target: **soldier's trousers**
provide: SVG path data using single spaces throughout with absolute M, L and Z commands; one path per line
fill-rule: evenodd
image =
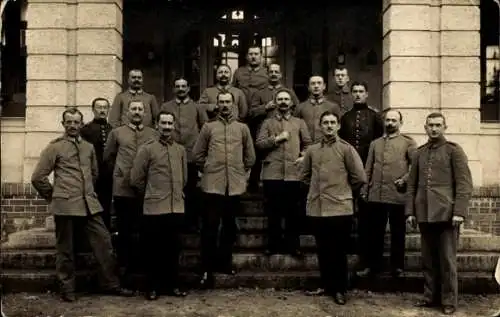
M 205 194 L 205 207 L 202 213 L 201 244 L 201 259 L 202 271 L 212 273 L 221 270 L 225 270 L 231 268 L 232 262 L 232 252 L 234 243 L 236 239 L 237 228 L 235 216 L 238 213 L 240 196 L 233 196 L 213 194 Z
M 390 229 L 390 264 L 392 270 L 399 269 L 404 269 L 405 235 L 406 231 L 406 227 L 404 209 L 404 205 L 380 203 L 370 203 L 370 227 L 366 228 L 370 237 L 370 248 L 367 248 L 367 266 L 371 269 L 376 272 L 382 271 L 384 262 L 383 261 L 384 244 L 387 222 L 389 219 Z
M 108 230 L 112 232 L 111 220 L 112 200 L 112 181 L 98 180 L 96 185 L 95 191 L 98 197 L 100 203 L 103 208 L 103 212 L 101 214 L 104 222 Z
M 99 266 L 99 276 L 100 286 L 104 289 L 111 289 L 119 287 L 119 281 L 116 272 L 116 263 L 111 242 L 111 237 L 104 223 L 100 214 L 85 216 L 55 216 L 56 246 L 56 266 L 57 276 L 60 283 L 62 292 L 74 292 L 75 288 L 75 270 L 74 233 L 77 227 L 83 228 L 86 237 Z
M 187 183 L 184 190 L 185 197 L 184 202 L 185 200 L 185 224 L 189 227 L 198 227 L 199 220 L 200 216 L 200 202 L 201 196 L 199 188 L 197 187 L 198 179 L 198 167 L 192 163 L 188 163 L 188 174 Z
M 332 293 L 338 292 L 343 293 L 347 292 L 348 282 L 348 264 L 347 255 L 349 246 L 346 242 L 349 238 L 351 232 L 352 220 L 352 216 L 333 216 L 331 217 L 309 217 L 310 228 L 315 238 L 317 249 L 317 254 L 322 286 L 327 292 Z
M 146 289 L 149 291 L 171 290 L 179 287 L 178 275 L 179 273 L 179 256 L 181 248 L 179 232 L 182 230 L 183 214 L 169 213 L 171 214 L 153 215 L 144 215 L 142 218 L 142 232 L 141 236 L 144 266 L 144 271 L 146 278 Z
M 285 249 L 289 251 L 294 251 L 300 247 L 300 242 L 299 238 L 300 230 L 300 213 L 301 183 L 297 181 L 264 180 L 263 184 L 264 196 L 264 209 L 268 219 L 268 249 L 275 251 L 281 251 Z M 284 228 L 282 225 L 282 220 L 284 220 Z
M 421 234 L 421 246 L 424 280 L 424 296 L 426 300 L 456 307 L 457 303 L 458 289 L 457 264 L 456 256 L 459 233 L 459 226 L 452 226 L 451 222 L 443 222 L 441 223 L 420 223 L 419 226 Z
M 142 205 L 142 200 L 132 197 L 120 197 L 114 196 L 114 204 L 116 216 L 118 233 L 116 250 L 117 248 L 118 263 L 123 272 L 122 273 L 122 285 L 128 288 L 132 287 L 131 282 L 131 274 L 139 272 L 141 263 L 139 254 L 140 244 L 140 239 L 139 241 L 141 219 L 143 214 Z

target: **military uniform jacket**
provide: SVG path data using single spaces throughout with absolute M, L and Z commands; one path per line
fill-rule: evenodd
M 144 116 L 143 123 L 145 126 L 154 127 L 155 120 L 159 110 L 158 104 L 155 96 L 141 90 L 136 91 L 130 89 L 118 94 L 115 98 L 112 104 L 108 120 L 112 127 L 115 128 L 130 123 L 127 115 L 129 101 L 133 100 L 142 101 L 144 105 Z
M 262 176 L 262 180 L 273 180 L 296 181 L 300 180 L 301 165 L 295 162 L 301 155 L 303 151 L 312 143 L 306 124 L 303 120 L 287 114 L 283 116 L 280 112 L 276 112 L 273 118 L 266 119 L 263 124 L 259 132 L 256 142 L 257 148 L 265 151 L 266 155 L 263 161 Z M 277 143 L 274 141 L 275 137 L 284 131 L 288 131 L 290 135 L 289 139 L 285 142 Z
M 42 152 L 39 160 L 32 175 L 31 182 L 40 195 L 49 202 L 49 211 L 55 215 L 68 216 L 86 216 L 90 214 L 95 214 L 103 210 L 94 191 L 94 184 L 98 175 L 97 159 L 93 145 L 84 140 L 80 137 L 76 138 L 72 138 L 67 136 L 62 136 L 52 141 Z M 54 171 L 54 182 L 51 186 L 48 176 Z
M 405 212 L 407 216 L 414 215 L 419 223 L 446 222 L 451 220 L 453 216 L 460 216 L 465 217 L 472 192 L 472 179 L 467 157 L 462 148 L 457 144 L 443 138 L 435 142 L 429 142 L 418 148 L 413 158 L 408 181 L 408 198 Z
M 162 106 L 160 110 L 174 113 L 175 117 L 175 123 L 174 140 L 184 146 L 187 153 L 188 162 L 194 162 L 194 158 L 192 154 L 192 150 L 195 144 L 199 134 L 199 132 L 204 123 L 208 121 L 207 113 L 197 104 L 189 98 L 183 101 L 175 99 L 165 103 Z
M 320 126 L 319 121 L 320 116 L 326 111 L 329 111 L 340 115 L 340 109 L 338 105 L 323 98 L 316 100 L 314 98 L 299 104 L 296 108 L 294 115 L 304 120 L 309 130 L 310 135 L 314 143 L 321 141 L 323 137 Z
M 135 159 L 130 174 L 130 182 L 132 186 L 138 189 L 138 192 L 144 192 L 144 202 L 143 211 L 144 215 L 158 215 L 172 213 L 184 213 L 184 195 L 183 191 L 187 181 L 187 162 L 186 153 L 184 147 L 177 143 L 170 141 L 161 140 L 157 141 L 155 140 L 141 147 Z
M 327 99 L 338 104 L 341 110 L 341 115 L 345 114 L 345 113 L 351 109 L 353 104 L 352 97 L 349 85 L 347 84 L 341 88 L 337 86 L 334 89 L 331 93 L 327 95 Z
M 341 127 L 338 135 L 352 145 L 356 149 L 364 164 L 367 160 L 370 143 L 383 135 L 384 128 L 382 119 L 378 112 L 365 104 L 355 104 L 353 108 L 344 114 L 341 119 Z
M 321 217 L 353 215 L 353 191 L 359 190 L 367 181 L 366 175 L 360 157 L 352 146 L 342 139 L 337 138 L 332 140 L 322 140 L 321 142 L 311 145 L 307 150 L 304 159 L 301 179 L 305 184 L 309 185 L 309 191 L 307 197 L 306 213 L 308 216 Z
M 246 190 L 246 184 L 247 180 L 246 173 L 254 164 L 256 159 L 254 147 L 249 129 L 246 125 L 231 118 L 227 120 L 219 116 L 217 120 L 206 123 L 202 128 L 193 152 L 197 163 L 203 171 L 203 175 L 201 181 L 201 190 L 206 193 L 234 196 L 243 194 Z
M 94 119 L 94 120 L 88 123 L 83 126 L 80 133 L 82 138 L 93 145 L 95 150 L 98 164 L 99 171 L 98 184 L 102 181 L 111 181 L 112 173 L 108 168 L 108 166 L 104 160 L 103 156 L 104 150 L 105 145 L 109 134 L 112 129 L 111 125 L 105 120 L 98 120 Z M 110 182 L 109 186 L 111 186 L 111 182 Z
M 227 92 L 231 93 L 234 97 L 233 117 L 241 121 L 244 121 L 247 115 L 248 111 L 248 106 L 246 97 L 242 90 L 238 88 L 230 86 L 230 85 L 223 87 L 219 85 L 217 85 L 210 87 L 206 88 L 202 93 L 200 97 L 199 104 L 207 104 L 204 108 L 209 114 L 214 113 L 217 102 L 217 95 L 222 92 Z
M 110 166 L 114 165 L 113 174 L 113 196 L 126 197 L 135 197 L 135 193 L 130 184 L 130 171 L 137 153 L 141 146 L 154 140 L 158 137 L 156 130 L 142 125 L 138 127 L 131 124 L 127 124 L 114 129 L 110 133 L 104 151 L 104 158 Z
M 233 76 L 233 86 L 234 86 L 242 90 L 248 102 L 252 100 L 254 94 L 258 91 L 266 87 L 269 82 L 268 78 L 267 69 L 261 66 L 256 68 L 253 68 L 249 66 L 243 66 L 238 68 L 235 72 Z
M 363 192 L 368 196 L 368 201 L 373 202 L 405 205 L 406 201 L 406 195 L 397 191 L 397 189 L 394 183 L 398 178 L 407 181 L 411 159 L 416 149 L 416 142 L 410 137 L 399 133 L 394 135 L 386 135 L 373 141 L 370 145 L 367 161 L 365 166 L 365 170 L 368 178 L 368 185 L 363 187 Z

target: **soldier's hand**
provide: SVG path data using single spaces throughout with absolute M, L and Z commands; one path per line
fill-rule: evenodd
M 453 216 L 452 219 L 452 225 L 455 226 L 460 226 L 464 221 L 464 217 L 460 216 Z
M 295 160 L 295 164 L 300 164 L 304 161 L 304 157 L 302 156 L 300 157 Z
M 415 216 L 408 216 L 406 220 L 407 223 L 410 227 L 415 228 L 417 227 L 417 223 L 416 218 Z
M 276 143 L 280 143 L 285 141 L 288 140 L 289 135 L 288 132 L 285 131 L 281 133 L 275 137 L 275 141 Z
M 201 179 L 203 175 L 204 174 L 200 171 L 198 171 L 197 174 L 198 178 Z
M 275 106 L 274 101 L 270 101 L 265 105 L 265 109 L 267 110 L 271 110 L 275 108 Z
M 401 187 L 405 185 L 405 181 L 402 179 L 398 179 L 394 181 L 394 183 L 397 187 Z

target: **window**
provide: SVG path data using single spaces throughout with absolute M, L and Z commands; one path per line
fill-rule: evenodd
M 499 96 L 500 90 L 499 82 L 500 68 L 499 28 L 499 10 L 497 4 L 492 0 L 482 0 L 480 4 L 481 34 L 481 122 L 500 122 L 500 100 Z
M 275 63 L 279 63 L 278 58 L 279 53 L 277 39 L 274 37 L 264 37 L 266 38 L 262 38 L 261 44 L 262 50 L 263 63 L 265 66 L 269 66 L 271 64 Z
M 24 117 L 26 108 L 26 55 L 25 32 L 27 24 L 26 21 L 22 21 L 21 17 L 23 6 L 21 1 L 9 1 L 6 6 L 3 15 L 3 28 L 1 38 L 1 99 L 2 111 L 1 115 L 4 117 Z

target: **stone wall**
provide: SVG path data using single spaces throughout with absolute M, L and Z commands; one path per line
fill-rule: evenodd
M 4 183 L 1 189 L 1 201 L 2 241 L 5 241 L 10 233 L 37 228 L 42 228 L 46 226 L 46 219 L 49 215 L 46 202 L 37 195 L 35 190 L 30 184 L 14 183 Z M 500 187 L 490 187 L 476 188 L 474 192 L 474 196 L 470 203 L 468 215 L 464 228 L 476 229 L 486 233 L 491 233 L 500 236 Z

